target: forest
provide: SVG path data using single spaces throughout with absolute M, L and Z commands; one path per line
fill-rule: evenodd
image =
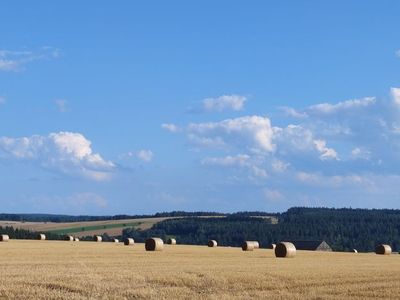
M 220 245 L 229 246 L 240 246 L 244 240 L 258 240 L 262 247 L 284 240 L 324 240 L 336 251 L 348 251 L 354 249 L 361 251 L 373 251 L 376 245 L 380 243 L 389 243 L 395 251 L 400 248 L 400 210 L 341 209 L 319 208 L 299 208 L 290 208 L 287 212 L 278 216 L 279 224 L 271 224 L 268 220 L 251 217 L 247 214 L 238 213 L 224 218 L 188 218 L 167 220 L 156 224 L 149 230 L 141 231 L 130 228 L 123 230 L 123 237 L 132 237 L 139 242 L 151 236 L 158 236 L 163 238 L 174 237 L 182 244 L 197 244 L 204 245 L 210 239 L 216 239 Z
M 70 221 L 105 220 L 122 218 L 157 217 L 167 216 L 184 218 L 166 220 L 158 223 L 148 230 L 138 230 L 133 227 L 124 229 L 120 238 L 132 237 L 138 242 L 143 242 L 146 238 L 156 236 L 164 239 L 174 237 L 182 244 L 205 245 L 209 239 L 216 239 L 221 246 L 240 246 L 244 240 L 258 240 L 262 247 L 284 240 L 324 240 L 336 251 L 348 251 L 354 249 L 361 251 L 373 251 L 376 245 L 382 243 L 390 244 L 394 250 L 400 251 L 400 210 L 378 209 L 359 209 L 343 208 L 339 209 L 329 208 L 314 208 L 294 207 L 283 213 L 275 214 L 264 212 L 213 213 L 207 212 L 179 212 L 159 213 L 152 215 L 133 216 L 123 215 L 108 217 L 84 216 L 46 215 L 25 214 L 25 215 L 0 214 L 0 219 L 13 220 L 19 218 L 28 221 Z M 7 234 L 13 239 L 36 239 L 37 233 L 11 227 L 0 227 L 0 234 Z M 47 239 L 60 240 L 66 236 L 46 233 Z M 272 216 L 279 220 L 277 225 L 265 216 Z M 109 242 L 112 238 L 104 233 L 103 240 Z M 93 240 L 89 236 L 80 240 Z

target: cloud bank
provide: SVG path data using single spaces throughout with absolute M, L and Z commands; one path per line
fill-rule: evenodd
M 268 116 L 258 115 L 251 115 L 211 122 L 190 123 L 186 126 L 181 127 L 181 131 L 203 159 L 199 161 L 205 167 L 229 169 L 229 177 L 238 172 L 247 172 L 250 177 L 240 177 L 244 180 L 251 178 L 263 183 L 272 182 L 293 186 L 297 184 L 336 188 L 340 186 L 362 186 L 375 189 L 374 181 L 379 176 L 395 176 L 399 175 L 400 158 L 400 88 L 393 87 L 390 91 L 390 101 L 369 97 L 347 100 L 335 103 L 322 103 L 299 109 L 288 107 L 281 108 L 288 118 L 279 121 L 287 125 L 274 126 L 274 122 Z M 274 198 L 271 193 L 268 198 Z
M 64 132 L 52 133 L 47 136 L 34 135 L 29 137 L 14 138 L 6 137 L 0 137 L 0 158 L 32 162 L 36 163 L 43 168 L 65 174 L 87 178 L 92 180 L 101 181 L 109 179 L 115 167 L 114 163 L 104 160 L 98 153 L 94 153 L 91 146 L 91 142 L 80 133 Z

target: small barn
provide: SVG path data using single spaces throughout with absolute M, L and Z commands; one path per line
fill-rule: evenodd
M 314 240 L 310 241 L 289 241 L 294 244 L 297 250 L 320 251 L 332 251 L 332 249 L 329 245 L 328 243 L 327 243 L 323 240 Z

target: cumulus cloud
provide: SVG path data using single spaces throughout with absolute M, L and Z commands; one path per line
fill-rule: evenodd
M 393 88 L 392 86 L 391 91 L 391 95 L 393 100 L 396 105 L 400 105 L 400 88 Z
M 6 50 L 0 50 L 0 71 L 9 72 L 15 72 L 19 71 L 24 70 L 24 66 L 34 61 L 59 57 L 60 52 L 59 49 L 51 47 L 42 47 L 42 48 L 35 50 L 14 51 Z
M 194 134 L 188 134 L 188 140 L 193 144 L 200 147 L 209 148 L 223 148 L 227 146 L 227 145 L 224 140 L 220 137 L 207 137 L 201 136 Z
M 254 177 L 259 170 L 265 181 L 256 181 L 255 184 L 267 183 L 273 190 L 276 183 L 278 190 L 289 184 L 300 188 L 305 185 L 326 188 L 344 187 L 348 189 L 359 186 L 373 188 L 373 179 L 369 180 L 365 178 L 372 178 L 370 174 L 383 177 L 397 175 L 400 165 L 400 110 L 396 108 L 400 101 L 400 88 L 391 88 L 393 101 L 368 97 L 332 103 L 322 103 L 295 110 L 289 108 L 281 109 L 296 120 L 282 119 L 276 126 L 269 117 L 258 115 L 246 116 L 210 122 L 191 123 L 181 127 L 181 131 L 187 138 L 189 142 L 195 146 L 203 166 L 225 169 L 229 168 L 229 176 L 246 180 L 246 176 L 237 176 L 236 171 L 245 172 Z
M 154 157 L 154 153 L 150 150 L 142 149 L 143 150 L 135 151 L 130 151 L 126 153 L 121 154 L 119 157 L 119 158 L 124 160 L 129 159 L 135 159 L 148 163 L 152 161 Z
M 275 146 L 272 141 L 273 133 L 273 129 L 269 118 L 260 116 L 247 116 L 233 119 L 227 119 L 219 122 L 199 123 L 193 123 L 188 126 L 187 131 L 192 137 L 211 139 L 219 141 L 219 143 L 230 144 L 235 144 L 241 147 L 245 144 L 250 148 L 255 148 L 261 151 L 271 152 L 274 151 Z
M 239 111 L 243 109 L 247 99 L 245 96 L 237 95 L 232 94 L 234 95 L 224 95 L 214 98 L 209 98 L 203 99 L 202 103 L 202 107 L 205 112 L 221 112 L 227 110 Z
M 219 158 L 217 157 L 206 158 L 202 160 L 202 164 L 207 165 L 231 166 L 245 166 L 249 164 L 250 156 L 245 154 L 239 154 L 235 156 L 228 156 Z
M 300 152 L 311 151 L 314 147 L 314 136 L 312 131 L 300 125 L 289 124 L 289 125 L 283 128 L 279 127 L 274 127 L 274 133 L 273 140 L 281 146 L 277 150 L 283 154 L 302 151 Z
M 74 176 L 78 176 L 99 181 L 109 179 L 115 166 L 111 161 L 106 161 L 97 153 L 93 153 L 91 146 L 91 142 L 80 133 L 64 132 L 52 133 L 47 136 L 34 135 L 29 137 L 14 138 L 6 137 L 0 137 L 0 157 L 25 161 L 31 161 L 37 163 L 43 168 Z
M 320 158 L 321 160 L 338 159 L 338 156 L 335 150 L 326 146 L 326 141 L 324 140 L 315 140 L 314 143 L 315 147 L 317 150 L 317 151 L 321 153 Z
M 239 154 L 235 156 L 215 157 L 208 157 L 202 160 L 201 164 L 210 166 L 233 167 L 237 167 L 249 169 L 255 177 L 267 177 L 267 172 L 259 166 L 261 164 L 259 160 L 246 154 Z
M 65 100 L 61 99 L 57 99 L 56 101 L 55 99 L 55 103 L 57 107 L 60 112 L 67 112 L 68 110 L 68 102 Z
M 177 125 L 169 123 L 165 123 L 161 125 L 162 129 L 164 129 L 173 133 L 181 131 L 180 130 L 180 129 Z
M 365 97 L 365 98 L 349 100 L 337 103 L 336 104 L 324 103 L 313 105 L 307 108 L 306 111 L 310 114 L 332 114 L 348 110 L 351 110 L 356 108 L 360 108 L 367 107 L 372 105 L 376 103 L 376 98 L 374 97 Z
M 293 108 L 285 106 L 281 106 L 283 107 L 279 107 L 280 110 L 284 112 L 287 116 L 295 118 L 299 118 L 299 119 L 308 117 L 307 113 L 303 112 L 300 112 Z
M 154 154 L 153 153 L 151 150 L 141 150 L 137 152 L 137 158 L 144 162 L 151 162 L 153 159 Z
M 241 154 L 231 155 L 227 155 L 220 157 L 208 157 L 202 160 L 202 164 L 209 166 L 230 167 L 235 166 L 249 170 L 251 174 L 257 177 L 266 177 L 269 171 L 277 173 L 284 173 L 291 164 L 291 161 L 307 163 L 313 162 L 318 165 L 317 161 L 339 160 L 339 156 L 336 150 L 327 146 L 327 141 L 315 135 L 312 130 L 304 126 L 290 124 L 285 127 L 273 127 L 269 118 L 260 116 L 245 116 L 243 117 L 223 120 L 219 122 L 199 123 L 191 123 L 184 130 L 190 142 L 201 148 L 218 150 L 226 152 L 238 152 Z M 259 167 L 261 163 L 264 167 Z

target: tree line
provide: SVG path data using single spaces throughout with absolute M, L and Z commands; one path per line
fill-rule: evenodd
M 0 213 L 0 220 L 5 221 L 30 222 L 52 222 L 57 223 L 74 222 L 96 221 L 129 219 L 144 218 L 171 217 L 179 217 L 202 216 L 225 216 L 230 215 L 226 213 L 210 212 L 195 212 L 175 211 L 170 212 L 163 212 L 152 214 L 141 214 L 129 215 L 127 214 L 99 216 L 82 215 L 78 216 L 67 215 L 51 214 L 18 214 Z M 260 215 L 267 215 L 267 212 L 249 212 L 249 214 L 253 213 L 260 213 Z
M 216 239 L 220 245 L 229 246 L 240 246 L 244 240 L 258 240 L 263 247 L 284 240 L 324 240 L 336 251 L 348 251 L 354 249 L 361 251 L 373 251 L 376 245 L 382 243 L 388 243 L 395 249 L 400 249 L 400 210 L 337 209 L 323 208 L 292 208 L 278 216 L 278 224 L 272 224 L 268 220 L 240 214 L 230 215 L 224 218 L 187 218 L 166 220 L 156 224 L 151 229 L 142 231 L 131 228 L 123 229 L 123 238 L 131 237 L 140 242 L 151 236 L 158 236 L 164 238 L 175 237 L 181 244 L 206 244 L 209 239 Z
M 39 233 L 37 232 L 16 228 L 9 226 L 4 227 L 0 226 L 0 234 L 4 234 L 8 235 L 11 239 L 37 239 Z M 48 232 L 46 234 L 45 232 L 46 238 L 46 239 L 53 240 L 61 240 L 65 239 L 66 236 Z

